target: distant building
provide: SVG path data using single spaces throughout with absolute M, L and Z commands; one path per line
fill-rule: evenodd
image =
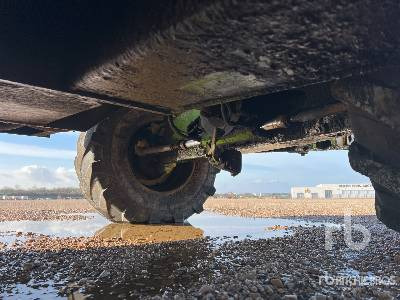
M 346 198 L 375 198 L 375 193 L 374 189 L 371 184 L 320 184 L 313 187 L 291 187 L 291 197 L 294 199 L 312 198 L 315 199 Z

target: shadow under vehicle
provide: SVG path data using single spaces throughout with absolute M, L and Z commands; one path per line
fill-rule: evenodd
M 47 137 L 53 133 L 71 130 L 86 132 L 80 136 L 75 164 L 81 187 L 88 201 L 103 215 L 114 222 L 151 223 L 180 223 L 194 213 L 202 211 L 204 200 L 215 192 L 213 185 L 217 170 L 226 170 L 235 175 L 241 171 L 241 153 L 279 151 L 303 153 L 314 150 L 349 149 L 350 163 L 354 169 L 370 177 L 376 191 L 376 205 L 378 218 L 392 229 L 400 230 L 400 141 L 399 137 L 400 83 L 398 62 L 400 53 L 400 5 L 396 0 L 368 1 L 303 1 L 152 1 L 21 1 L 0 1 L 0 132 Z

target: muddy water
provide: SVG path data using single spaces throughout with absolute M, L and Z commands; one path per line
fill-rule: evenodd
M 206 212 L 190 217 L 185 225 L 178 226 L 170 225 L 145 225 L 113 224 L 97 214 L 83 214 L 87 219 L 75 221 L 12 221 L 0 222 L 0 242 L 4 243 L 10 248 L 15 241 L 24 242 L 27 238 L 25 233 L 40 234 L 53 237 L 90 237 L 94 236 L 106 239 L 119 238 L 123 240 L 157 243 L 195 239 L 206 237 L 212 238 L 204 242 L 211 243 L 210 247 L 219 247 L 223 242 L 233 240 L 233 241 L 249 239 L 267 239 L 292 235 L 290 228 L 298 226 L 319 226 L 324 223 L 310 222 L 279 218 L 248 218 L 225 216 Z M 58 294 L 60 285 L 55 285 L 53 280 L 45 281 L 46 287 L 32 288 L 32 281 L 26 284 L 18 283 L 12 289 L 0 294 L 0 298 L 15 299 L 45 299 L 64 298 Z M 134 286 L 136 290 L 151 288 L 159 290 L 158 286 L 170 280 L 165 271 L 166 268 L 172 267 L 177 262 L 191 264 L 181 257 L 181 251 L 171 252 L 160 264 L 152 263 L 153 269 L 149 270 L 149 281 L 144 282 L 142 277 L 136 284 L 133 280 L 130 287 Z M 79 292 L 74 292 L 74 298 L 81 298 Z M 160 284 L 157 284 L 156 278 L 159 278 Z M 146 290 L 145 293 L 153 293 Z
M 42 221 L 12 221 L 0 222 L 0 242 L 8 244 L 16 240 L 22 241 L 25 238 L 19 233 L 28 233 L 41 234 L 56 237 L 84 237 L 99 236 L 105 238 L 111 238 L 115 237 L 129 240 L 146 239 L 153 242 L 158 241 L 169 241 L 190 239 L 194 238 L 207 237 L 224 240 L 229 239 L 241 240 L 246 239 L 256 239 L 282 237 L 290 233 L 290 227 L 307 226 L 319 226 L 323 224 L 332 226 L 336 226 L 335 224 L 316 222 L 309 222 L 290 219 L 278 218 L 249 218 L 226 216 L 213 213 L 204 212 L 190 217 L 183 226 L 176 225 L 144 225 L 122 224 L 113 224 L 101 216 L 95 213 L 87 214 L 83 214 L 86 218 L 85 220 L 71 221 L 54 221 L 50 220 Z

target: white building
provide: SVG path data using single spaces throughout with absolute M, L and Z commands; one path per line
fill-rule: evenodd
M 319 198 L 323 199 L 336 198 L 375 198 L 375 192 L 371 184 L 320 184 L 314 187 L 291 187 L 291 196 L 293 199 L 300 198 Z

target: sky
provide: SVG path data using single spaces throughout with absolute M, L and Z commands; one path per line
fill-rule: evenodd
M 241 174 L 232 178 L 228 172 L 220 172 L 217 176 L 215 186 L 218 193 L 234 192 L 239 193 L 270 193 L 289 192 L 291 186 L 312 186 L 322 183 L 369 183 L 369 179 L 352 170 L 348 162 L 347 151 L 317 151 L 303 156 L 291 153 L 278 153 L 248 154 L 243 156 L 243 166 Z M 76 152 L 76 143 L 79 133 L 73 132 L 54 134 L 49 138 L 30 137 L 5 134 L 0 134 L 0 187 L 18 187 L 22 188 L 39 187 L 78 187 L 78 183 L 74 169 L 74 159 Z

